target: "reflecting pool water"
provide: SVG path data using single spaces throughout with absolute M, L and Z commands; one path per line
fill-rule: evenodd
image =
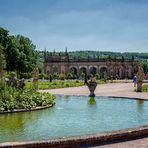
M 78 96 L 57 96 L 56 103 L 54 107 L 42 110 L 36 111 L 19 113 L 3 114 L 0 115 L 0 142 L 13 141 L 18 141 L 39 140 L 55 138 L 71 136 L 83 135 L 99 133 L 107 131 L 117 130 L 135 127 L 148 124 L 148 101 L 128 99 L 115 98 L 107 97 L 100 97 L 90 98 L 82 96 L 76 97 Z

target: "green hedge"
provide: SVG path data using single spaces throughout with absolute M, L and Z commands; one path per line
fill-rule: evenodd
M 38 82 L 38 87 L 40 90 L 47 89 L 63 88 L 70 87 L 75 87 L 82 86 L 85 84 L 83 83 L 85 82 L 76 80 L 74 81 L 54 81 L 50 82 L 48 81 Z M 33 86 L 32 82 L 25 82 L 26 86 L 25 85 L 26 89 L 32 89 L 33 87 Z

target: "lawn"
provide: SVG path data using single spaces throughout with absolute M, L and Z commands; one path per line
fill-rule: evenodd
M 148 92 L 148 84 L 144 84 L 142 87 L 142 91 L 144 92 Z
M 83 86 L 84 85 L 84 81 L 75 80 L 73 81 L 67 81 L 69 80 L 66 81 L 62 80 L 64 81 L 60 80 L 62 81 L 55 81 L 51 82 L 47 81 L 40 81 L 38 82 L 38 86 L 40 90 L 49 89 L 61 88 L 74 87 Z M 30 82 L 26 81 L 25 84 L 25 88 L 30 89 L 28 88 L 33 88 L 33 86 L 32 82 Z

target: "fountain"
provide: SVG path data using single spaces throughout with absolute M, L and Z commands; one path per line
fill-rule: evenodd
M 99 136 L 103 134 L 102 140 L 107 139 L 104 137 L 108 135 L 103 132 L 112 132 L 107 134 L 110 136 L 114 133 L 120 135 L 119 131 L 117 133 L 117 130 L 123 131 L 123 136 L 119 137 L 114 135 L 117 139 L 121 138 L 125 139 L 125 132 L 127 129 L 127 135 L 134 135 L 131 131 L 135 128 L 143 126 L 148 124 L 148 101 L 140 101 L 140 108 L 136 100 L 132 99 L 128 99 L 107 97 L 95 97 L 95 100 L 92 96 L 91 98 L 83 96 L 57 96 L 56 103 L 52 108 L 37 111 L 8 114 L 0 114 L 0 147 L 1 143 L 10 144 L 15 141 L 19 146 L 16 147 L 21 147 L 19 144 L 23 143 L 25 147 L 51 147 L 47 144 L 54 144 L 53 139 L 57 139 L 58 146 L 61 147 L 60 141 L 64 140 L 64 145 L 71 137 L 71 141 L 69 144 L 73 142 L 75 146 L 79 143 L 80 145 L 80 139 L 86 141 L 82 144 L 88 143 L 89 141 L 93 143 L 93 139 L 98 139 L 100 140 Z M 90 137 L 95 137 L 90 140 L 87 139 Z M 39 145 L 39 143 L 43 143 L 43 146 Z M 136 130 L 136 134 L 138 134 L 137 129 Z M 71 146 L 65 145 L 69 148 Z M 4 143 L 8 141 L 10 143 Z M 142 128 L 138 128 L 141 130 Z M 20 142 L 25 141 L 27 142 Z M 11 144 L 14 145 L 14 143 Z

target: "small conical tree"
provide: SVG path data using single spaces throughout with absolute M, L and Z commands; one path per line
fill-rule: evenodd
M 51 74 L 49 78 L 50 82 L 52 82 L 52 76 Z
M 87 84 L 88 83 L 87 78 L 87 73 L 85 73 L 84 83 Z

